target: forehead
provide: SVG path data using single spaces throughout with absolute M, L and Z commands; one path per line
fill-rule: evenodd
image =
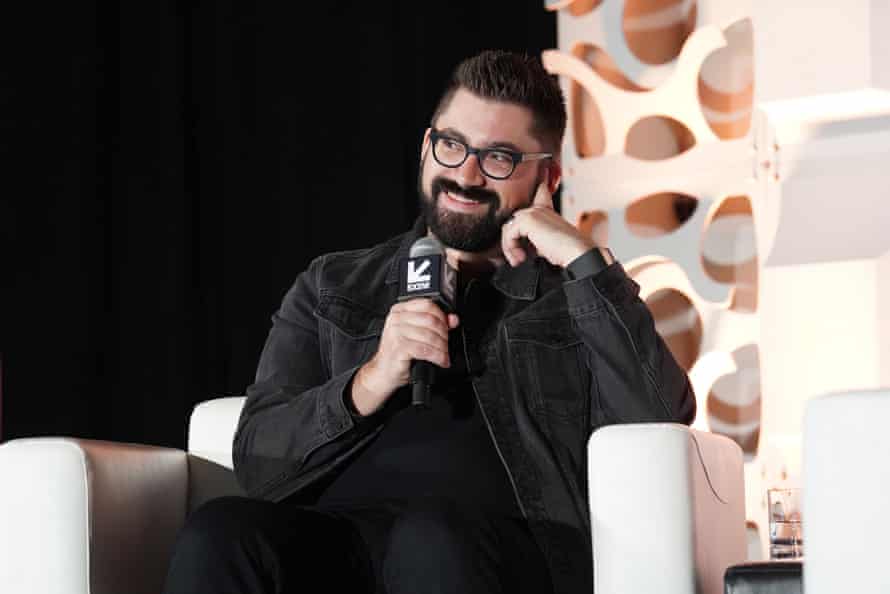
M 447 106 L 440 114 L 434 125 L 439 129 L 451 128 L 463 134 L 471 145 L 484 146 L 498 142 L 512 143 L 527 152 L 540 150 L 540 143 L 532 134 L 533 117 L 530 109 L 515 104 L 482 98 L 463 88 L 459 88 L 454 94 Z

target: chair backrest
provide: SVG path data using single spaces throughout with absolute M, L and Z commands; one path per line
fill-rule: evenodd
M 890 592 L 890 574 L 886 566 L 887 559 L 885 535 L 890 534 L 890 441 L 890 389 L 836 394 L 812 399 L 807 404 L 804 425 L 802 522 L 804 545 L 804 590 L 809 594 L 852 592 L 859 594 Z

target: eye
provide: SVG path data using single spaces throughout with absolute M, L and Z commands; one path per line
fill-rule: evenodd
M 460 142 L 447 138 L 442 138 L 441 141 L 444 147 L 450 150 L 455 150 L 462 149 L 462 146 Z
M 508 153 L 500 151 L 493 151 L 489 153 L 489 158 L 490 158 L 500 163 L 512 163 L 512 156 Z

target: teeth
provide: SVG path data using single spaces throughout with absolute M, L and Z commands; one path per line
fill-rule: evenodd
M 449 193 L 449 197 L 450 197 L 456 201 L 463 203 L 470 204 L 474 204 L 479 203 L 476 201 L 467 199 L 460 197 L 454 195 Z

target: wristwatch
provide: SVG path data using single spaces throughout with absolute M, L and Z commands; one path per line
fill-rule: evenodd
M 563 269 L 563 274 L 567 280 L 576 280 L 585 278 L 597 274 L 615 262 L 616 260 L 610 249 L 596 246 L 576 258 Z

